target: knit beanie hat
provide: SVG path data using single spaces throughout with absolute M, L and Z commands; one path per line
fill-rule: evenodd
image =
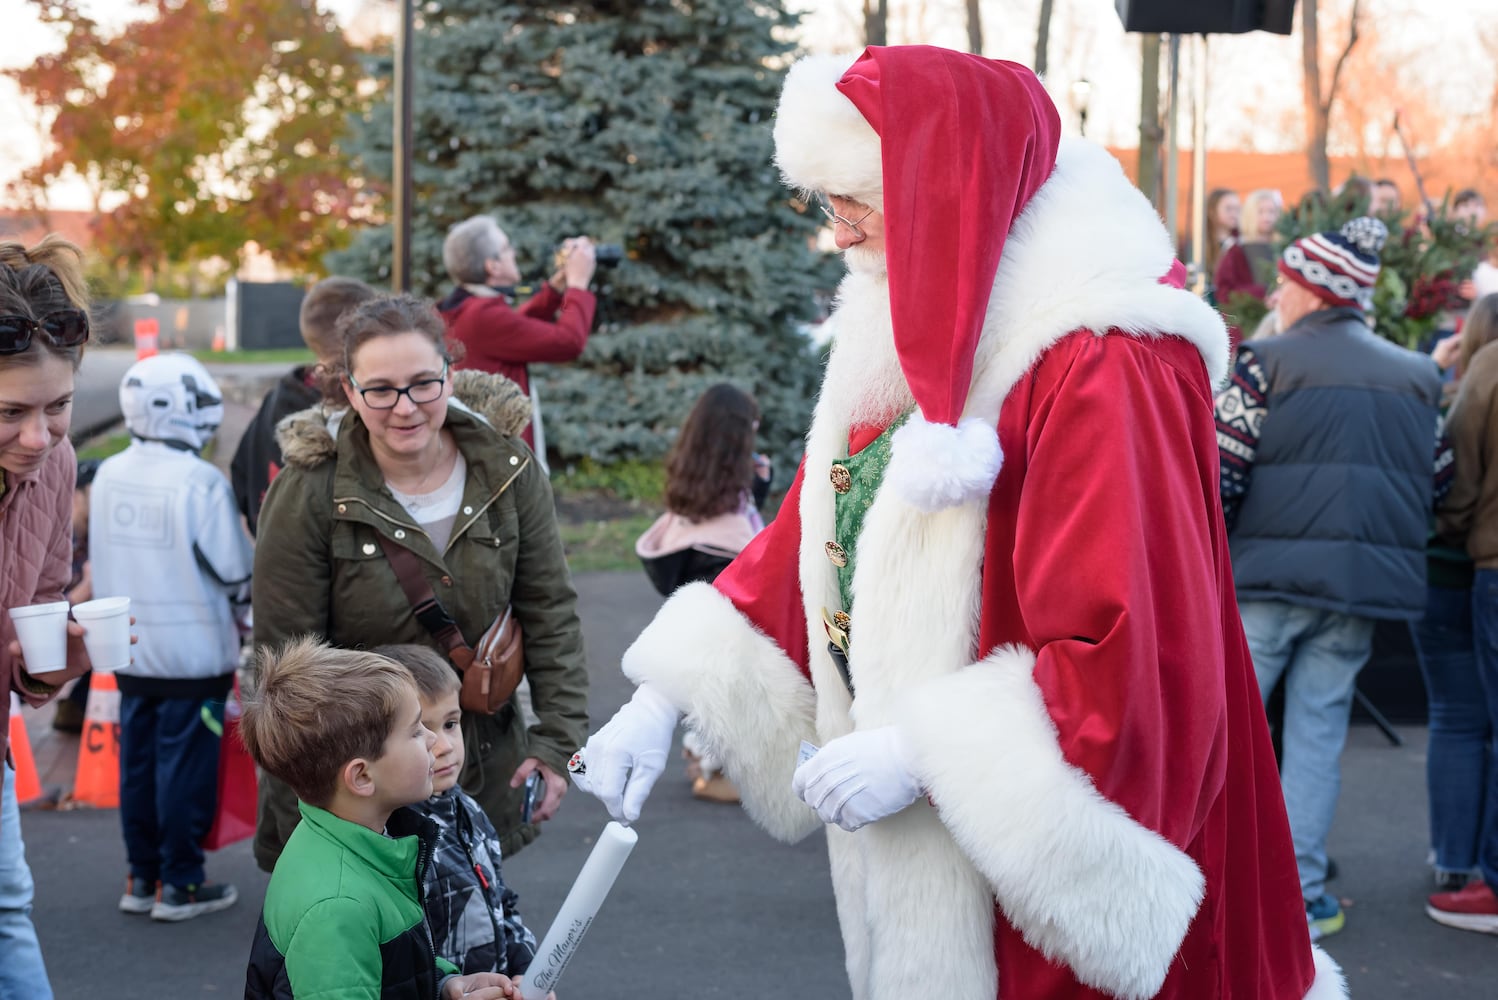
M 813 56 L 796 64 L 786 76 L 774 130 L 776 162 L 789 185 L 849 197 L 883 212 L 889 294 L 895 344 L 903 374 L 920 411 L 896 433 L 887 476 L 915 506 L 930 512 L 988 495 L 1002 460 L 995 428 L 963 415 L 972 380 L 976 349 L 1005 242 L 1016 218 L 1054 169 L 1060 133 L 1059 114 L 1034 73 L 1025 66 L 931 46 L 868 47 L 854 62 Z
M 1388 231 L 1384 223 L 1372 217 L 1359 217 L 1344 224 L 1338 231 L 1312 234 L 1295 241 L 1284 249 L 1278 268 L 1280 274 L 1310 290 L 1332 306 L 1358 307 L 1366 311 L 1371 310 L 1373 286 L 1380 270 L 1380 253 L 1388 237 Z

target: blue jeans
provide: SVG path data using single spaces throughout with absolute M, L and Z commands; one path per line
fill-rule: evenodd
M 1479 569 L 1475 575 L 1472 596 L 1473 622 L 1478 678 L 1488 722 L 1487 739 L 1487 765 L 1483 812 L 1484 818 L 1477 851 L 1477 863 L 1485 882 L 1491 886 L 1498 885 L 1498 571 Z
M 52 994 L 35 929 L 30 917 L 34 887 L 31 872 L 25 858 L 15 784 L 16 773 L 0 759 L 0 835 L 0 1000 L 51 1000 Z
M 120 815 L 131 877 L 186 888 L 204 882 L 204 854 L 201 843 L 211 826 L 216 806 L 220 734 L 211 729 L 203 714 L 207 709 L 222 731 L 223 701 L 208 702 L 195 698 L 166 698 L 121 694 L 121 764 Z
M 1344 747 L 1357 675 L 1370 657 L 1374 622 L 1370 619 L 1276 601 L 1244 601 L 1239 606 L 1262 697 L 1266 700 L 1283 674 L 1285 678 L 1285 709 L 1281 779 L 1303 895 L 1308 902 L 1323 895 L 1326 872 L 1326 840 L 1333 821 L 1340 790 L 1340 757 Z
M 1442 874 L 1468 873 L 1476 867 L 1483 828 L 1493 829 L 1491 815 L 1498 804 L 1498 794 L 1487 793 L 1495 772 L 1491 762 L 1493 729 L 1479 672 L 1474 625 L 1475 591 L 1429 586 L 1425 617 L 1414 625 L 1413 636 L 1427 692 L 1429 715 L 1427 782 L 1431 839 L 1435 869 Z

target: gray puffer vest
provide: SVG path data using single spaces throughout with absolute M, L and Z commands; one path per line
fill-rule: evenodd
M 1425 604 L 1425 550 L 1431 506 L 1440 381 L 1434 361 L 1374 336 L 1356 309 L 1336 308 L 1311 313 L 1279 336 L 1248 344 L 1261 361 L 1268 383 L 1267 408 L 1249 488 L 1229 538 L 1238 600 L 1278 600 L 1370 618 L 1414 620 L 1422 616 Z

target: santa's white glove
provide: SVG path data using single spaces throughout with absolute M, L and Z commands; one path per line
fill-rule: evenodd
M 815 810 L 823 821 L 851 832 L 902 810 L 922 795 L 921 787 L 907 765 L 908 753 L 897 727 L 887 726 L 871 730 L 856 732 L 834 739 L 794 771 L 792 787 L 796 795 Z
M 573 770 L 572 778 L 578 787 L 600 799 L 614 819 L 627 824 L 637 820 L 644 802 L 657 779 L 663 773 L 680 713 L 665 697 L 647 684 L 641 684 L 630 701 L 622 706 L 612 719 L 590 738 L 580 754 L 582 770 Z

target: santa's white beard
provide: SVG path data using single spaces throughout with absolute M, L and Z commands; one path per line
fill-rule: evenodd
M 886 257 L 883 251 L 868 249 L 859 244 L 855 244 L 841 251 L 849 271 L 883 278 L 887 273 Z
M 865 257 L 877 257 L 878 268 L 863 266 L 870 261 L 853 258 L 854 247 L 848 253 L 850 269 L 839 288 L 833 317 L 833 345 L 822 387 L 822 396 L 835 405 L 835 412 L 845 414 L 850 424 L 885 424 L 914 406 L 914 401 L 899 362 L 895 347 L 883 255 L 863 251 Z

